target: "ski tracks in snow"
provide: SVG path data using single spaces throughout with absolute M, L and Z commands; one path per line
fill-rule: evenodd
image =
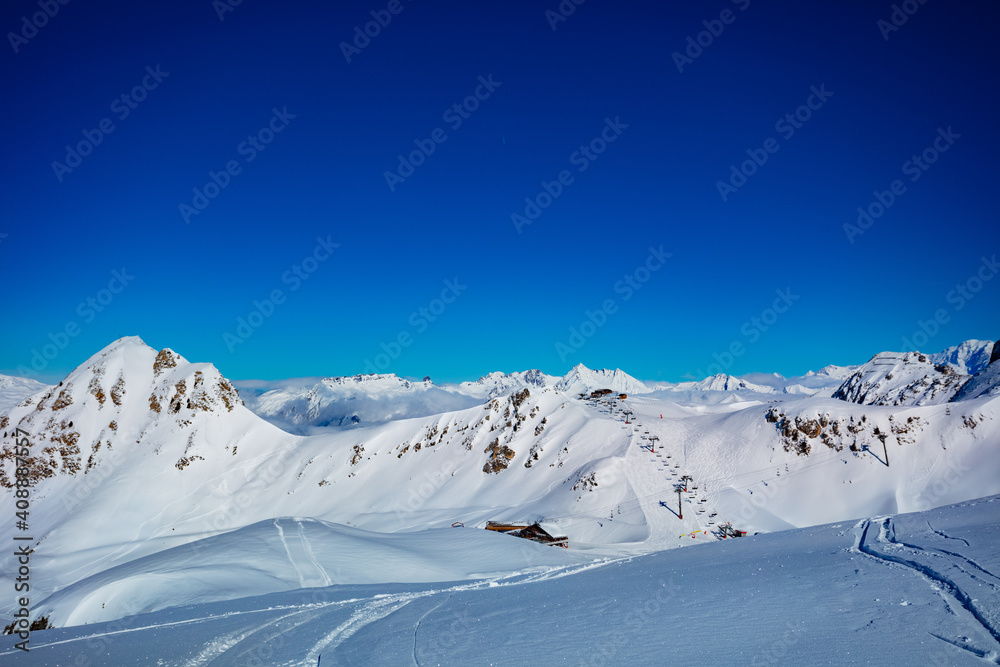
M 446 589 L 394 594 L 384 594 L 378 595 L 364 602 L 352 613 L 350 617 L 316 643 L 307 653 L 303 662 L 289 663 L 310 665 L 315 664 L 323 653 L 335 649 L 364 627 L 380 620 L 399 610 L 415 600 L 433 596 L 445 597 L 438 605 L 420 617 L 414 628 L 414 639 L 413 656 L 416 663 L 416 633 L 420 624 L 428 615 L 447 602 L 450 597 L 456 593 L 498 586 L 507 586 L 529 584 L 570 575 L 583 571 L 604 566 L 622 559 L 605 559 L 586 564 L 551 568 L 539 573 L 509 575 L 501 578 L 493 578 L 455 585 Z
M 317 559 L 305 534 L 305 528 L 301 519 L 295 519 L 298 529 L 296 535 L 291 540 L 287 539 L 279 519 L 274 519 L 273 521 L 290 562 L 297 574 L 302 588 L 324 587 L 332 585 L 333 581 Z
M 556 567 L 470 581 L 441 589 L 375 595 L 369 598 L 357 598 L 312 604 L 254 609 L 143 626 L 114 632 L 103 632 L 50 643 L 58 644 L 75 642 L 123 633 L 146 632 L 175 626 L 196 625 L 245 615 L 249 622 L 241 628 L 222 633 L 203 645 L 193 657 L 160 664 L 188 667 L 216 664 L 316 665 L 325 652 L 332 665 L 333 651 L 362 629 L 387 617 L 416 600 L 436 596 L 441 596 L 441 602 L 421 617 L 414 626 L 412 655 L 415 661 L 417 653 L 417 632 L 421 622 L 457 593 L 495 587 L 531 584 L 572 575 L 622 561 L 629 558 L 604 558 L 587 563 Z M 319 578 L 322 568 L 317 565 L 317 572 L 309 572 L 307 568 L 299 569 L 304 563 L 311 564 L 308 545 L 302 532 L 292 536 L 286 519 L 283 526 L 277 519 L 275 525 L 289 555 L 289 559 L 302 579 Z M 283 639 L 297 630 L 306 630 L 309 635 L 308 627 L 331 626 L 336 623 L 334 629 L 304 645 Z M 279 613 L 265 622 L 250 620 L 253 615 Z M 261 663 L 261 656 L 269 657 Z
M 855 542 L 850 551 L 875 559 L 891 567 L 903 567 L 915 572 L 927 581 L 945 600 L 952 612 L 969 623 L 982 629 L 995 645 L 988 651 L 975 648 L 966 642 L 948 639 L 932 633 L 935 637 L 964 650 L 971 652 L 981 658 L 1000 655 L 1000 619 L 997 611 L 1000 607 L 1000 578 L 968 557 L 959 553 L 940 549 L 925 548 L 897 540 L 892 517 L 876 517 L 859 522 L 855 527 Z M 944 537 L 949 537 L 931 528 L 932 532 Z

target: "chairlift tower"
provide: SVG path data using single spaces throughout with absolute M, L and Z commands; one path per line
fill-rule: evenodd
M 682 502 L 682 498 L 681 494 L 685 489 L 685 484 L 676 484 L 675 487 L 678 497 L 678 518 L 683 521 Z
M 690 476 L 685 474 L 685 475 L 681 477 L 681 481 L 683 484 L 683 489 L 686 493 L 688 490 L 688 482 L 694 481 L 692 480 L 694 479 Z

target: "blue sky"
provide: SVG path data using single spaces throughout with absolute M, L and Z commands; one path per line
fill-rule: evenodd
M 37 2 L 15 0 L 0 12 L 5 126 L 0 263 L 4 308 L 0 372 L 56 379 L 119 336 L 138 335 L 154 348 L 171 347 L 193 361 L 211 361 L 232 379 L 354 374 L 374 370 L 447 381 L 534 367 L 560 375 L 576 364 L 623 369 L 639 378 L 674 381 L 715 371 L 800 373 L 831 363 L 861 363 L 880 350 L 938 350 L 966 339 L 997 337 L 996 222 L 998 46 L 993 33 L 1000 10 L 991 2 L 904 4 L 913 14 L 893 16 L 893 3 L 713 2 L 669 8 L 654 2 L 584 2 L 558 21 L 559 2 L 241 2 L 68 3 L 46 18 Z M 860 206 L 879 216 L 854 230 Z

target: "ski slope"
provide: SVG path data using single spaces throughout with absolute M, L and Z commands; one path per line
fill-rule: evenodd
M 297 590 L 231 601 L 183 606 L 115 621 L 33 633 L 31 653 L 18 655 L 9 636 L 0 645 L 2 660 L 28 665 L 194 665 L 477 664 L 749 664 L 754 665 L 887 664 L 980 665 L 1000 662 L 1000 497 L 994 496 L 918 513 L 873 517 L 627 558 L 539 568 L 532 572 L 453 583 L 346 585 Z M 464 539 L 462 530 L 443 534 L 445 541 Z

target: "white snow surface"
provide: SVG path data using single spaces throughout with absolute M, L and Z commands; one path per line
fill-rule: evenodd
M 956 346 L 949 347 L 940 352 L 928 355 L 932 362 L 936 364 L 947 363 L 953 366 L 957 373 L 964 375 L 975 375 L 988 365 L 994 345 L 994 341 L 985 341 L 970 339 Z
M 915 351 L 903 354 L 893 353 L 879 353 L 847 378 L 834 393 L 832 397 L 861 404 L 878 405 L 930 405 L 948 402 L 968 379 L 967 375 L 959 374 L 949 365 L 935 362 L 928 356 Z
M 752 383 L 727 374 L 720 373 L 697 382 L 686 382 L 678 383 L 670 389 L 674 391 L 709 391 L 730 392 L 739 391 L 759 393 L 775 393 L 774 387 L 766 385 Z
M 557 567 L 466 582 L 421 584 L 332 585 L 213 603 L 193 604 L 106 622 L 32 633 L 30 655 L 13 649 L 15 638 L 1 638 L 1 659 L 29 665 L 319 665 L 360 664 L 520 665 L 524 664 L 637 665 L 665 664 L 838 665 L 896 664 L 963 665 L 996 664 L 1000 656 L 1000 498 L 994 496 L 914 514 L 880 515 L 809 528 L 709 543 L 644 556 Z M 460 544 L 466 530 L 444 532 L 441 544 Z
M 5 413 L 26 399 L 48 388 L 49 386 L 30 378 L 0 375 L 0 414 Z
M 539 389 L 554 386 L 563 379 L 555 376 L 547 375 L 536 369 L 526 371 L 510 373 L 494 372 L 480 378 L 474 382 L 461 382 L 456 389 L 461 393 L 479 398 L 492 398 L 519 390 L 526 387 Z
M 569 550 L 554 548 L 484 530 L 441 528 L 412 533 L 377 533 L 303 517 L 284 517 L 258 522 L 227 533 L 175 547 L 119 565 L 86 578 L 56 592 L 36 609 L 59 627 L 98 622 L 182 605 L 203 603 L 274 592 L 336 585 L 399 582 L 437 582 L 503 576 L 513 572 L 563 567 L 592 560 Z
M 261 387 L 261 383 L 234 383 L 242 390 L 247 385 L 246 400 L 249 407 L 258 415 L 286 430 L 302 434 L 312 433 L 330 426 L 338 427 L 351 426 L 363 423 L 381 423 L 399 419 L 428 416 L 445 411 L 469 407 L 480 402 L 480 397 L 458 393 L 435 385 L 430 381 L 410 381 L 391 374 L 368 374 L 355 376 L 323 378 L 317 381 L 310 380 L 299 383 L 283 382 L 282 386 L 260 393 L 252 388 Z
M 982 369 L 962 386 L 955 395 L 952 401 L 960 401 L 983 397 L 1000 395 L 1000 361 L 996 360 Z
M 610 389 L 616 393 L 639 394 L 649 393 L 651 390 L 648 386 L 619 369 L 611 370 L 606 369 L 594 370 L 587 368 L 582 364 L 578 364 L 563 378 L 555 384 L 555 389 L 572 394 L 592 391 L 600 389 Z

